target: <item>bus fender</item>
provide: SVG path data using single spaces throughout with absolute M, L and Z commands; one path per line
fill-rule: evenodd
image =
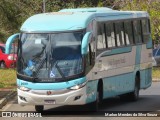
M 140 75 L 141 77 L 140 72 L 140 70 L 138 69 L 134 71 L 134 76 L 133 77 L 134 83 L 135 85 L 135 81 L 137 74 L 139 78 L 139 86 L 141 89 L 141 83 L 140 78 L 141 80 Z

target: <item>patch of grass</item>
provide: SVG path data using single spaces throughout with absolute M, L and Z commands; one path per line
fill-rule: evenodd
M 11 88 L 16 87 L 16 70 L 14 69 L 0 69 L 0 88 Z M 160 67 L 154 67 L 152 71 L 152 77 L 156 79 L 160 79 Z
M 11 88 L 16 86 L 16 70 L 12 69 L 0 69 L 0 88 Z
M 160 67 L 153 67 L 152 72 L 152 78 L 159 79 L 160 79 Z

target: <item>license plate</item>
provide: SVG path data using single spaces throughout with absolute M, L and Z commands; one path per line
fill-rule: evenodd
M 54 100 L 44 100 L 46 104 L 55 104 L 57 102 Z

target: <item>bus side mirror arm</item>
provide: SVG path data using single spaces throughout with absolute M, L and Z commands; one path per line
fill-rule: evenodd
M 20 34 L 18 33 L 16 34 L 15 34 L 9 37 L 6 42 L 6 47 L 5 52 L 6 54 L 10 54 L 10 52 L 13 41 L 17 39 L 17 37 L 18 39 Z

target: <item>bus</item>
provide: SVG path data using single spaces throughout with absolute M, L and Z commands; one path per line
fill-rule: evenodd
M 67 9 L 63 9 L 57 12 L 45 13 L 37 14 L 32 16 L 25 21 L 21 27 L 20 32 L 9 37 L 6 43 L 6 54 L 9 54 L 11 44 L 18 38 L 18 48 L 17 52 L 18 56 L 17 61 L 17 81 L 18 103 L 21 105 L 35 105 L 35 110 L 39 112 L 44 110 L 44 105 L 82 105 L 87 104 L 90 110 L 98 110 L 99 105 L 103 99 L 118 96 L 123 99 L 128 99 L 132 101 L 138 100 L 139 96 L 139 89 L 145 89 L 151 86 L 152 80 L 152 44 L 150 24 L 149 14 L 144 11 L 119 11 L 104 7 L 100 8 L 87 8 Z

